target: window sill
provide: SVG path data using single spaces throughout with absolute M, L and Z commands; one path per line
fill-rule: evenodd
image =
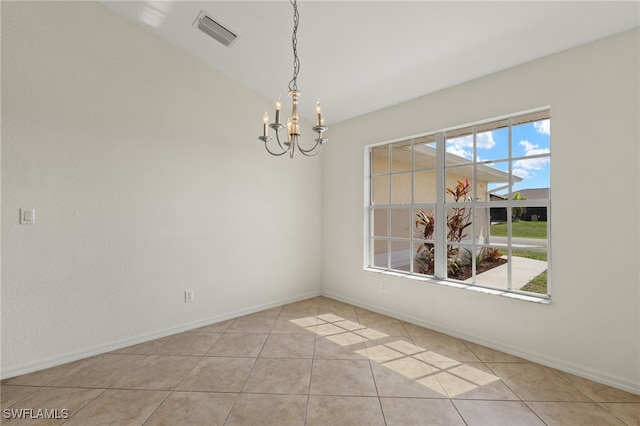
M 401 272 L 365 267 L 364 271 L 380 274 L 436 284 L 461 289 L 518 300 L 541 304 L 551 304 L 551 300 L 549 296 L 543 295 L 524 294 L 518 292 L 491 288 L 459 282 L 420 276 L 401 273 Z

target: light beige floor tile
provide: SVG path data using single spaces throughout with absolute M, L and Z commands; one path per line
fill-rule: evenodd
M 289 394 L 307 394 L 309 391 L 309 387 L 312 359 L 263 358 L 259 358 L 256 363 L 243 388 L 243 392 L 254 393 Z
M 357 321 L 358 317 L 356 310 L 353 306 L 344 305 L 321 304 L 319 307 L 319 315 L 331 314 L 342 318 L 346 320 Z
M 403 325 L 409 336 L 414 337 L 429 337 L 427 336 L 436 337 L 442 337 L 446 335 L 436 331 L 423 327 L 414 324 L 403 322 Z
M 103 354 L 88 359 L 80 363 L 74 368 L 64 374 L 51 382 L 49 386 L 72 387 L 107 388 L 122 376 L 133 370 L 133 369 L 148 356 L 144 355 L 113 354 Z
M 544 426 L 544 424 L 525 404 L 520 401 L 486 401 L 464 400 L 454 400 L 452 401 L 468 426 Z
M 327 312 L 321 314 L 319 313 L 316 317 L 320 320 L 326 323 L 335 323 L 345 321 L 345 318 L 344 318 L 333 313 Z
M 14 385 L 9 385 L 1 384 L 0 391 L 1 405 L 3 409 L 8 407 L 23 399 L 34 392 L 38 391 L 39 387 L 30 386 Z
M 171 393 L 143 426 L 200 426 L 223 425 L 236 401 L 239 394 L 230 393 L 188 392 L 180 392 L 176 391 Z
M 225 333 L 220 337 L 206 354 L 206 356 L 225 356 L 248 357 L 257 357 L 260 353 L 269 334 L 263 333 Z
M 449 368 L 441 368 L 433 367 L 436 377 L 447 393 L 450 398 L 463 399 L 504 400 L 518 400 L 518 397 L 483 363 L 461 363 L 463 364 L 453 365 Z
M 260 311 L 253 314 L 251 315 L 261 316 L 278 317 L 283 307 L 279 306 L 277 307 L 276 307 Z
M 318 315 L 319 311 L 319 305 L 310 301 L 303 301 L 285 305 L 283 306 L 280 312 L 280 317 L 303 317 L 314 316 Z
M 417 336 L 412 338 L 416 346 L 423 348 L 425 350 L 421 356 L 428 362 L 439 362 L 444 361 L 449 362 L 472 363 L 481 361 L 461 340 L 447 336 Z
M 488 363 L 489 368 L 493 371 L 495 375 L 501 378 L 509 388 L 515 392 L 518 397 L 525 401 L 541 401 L 590 402 L 591 400 L 584 394 L 569 384 L 548 368 L 537 364 L 527 363 Z
M 464 341 L 464 343 L 481 361 L 486 362 L 519 362 L 523 363 L 528 361 L 521 358 L 488 348 L 484 346 L 478 345 L 470 342 Z
M 233 320 L 228 320 L 224 321 L 218 322 L 206 326 L 200 327 L 190 331 L 191 332 L 207 332 L 220 333 L 225 332 L 228 328 L 233 322 Z
M 163 401 L 169 393 L 165 391 L 137 390 L 112 390 L 108 389 L 101 394 L 68 420 L 64 425 L 69 426 L 106 425 L 123 426 L 138 426 L 143 424 L 154 411 Z
M 155 352 L 159 347 L 163 345 L 169 341 L 171 336 L 165 337 L 134 345 L 110 352 L 110 353 L 115 354 L 128 354 L 149 355 Z
M 28 385 L 35 386 L 46 385 L 60 376 L 65 373 L 76 367 L 86 360 L 79 360 L 73 362 L 67 363 L 53 367 L 22 375 L 5 380 L 1 383 L 12 385 Z
M 16 418 L 6 419 L 3 417 L 1 423 L 4 425 L 57 425 L 63 423 L 77 412 L 102 393 L 104 389 L 66 388 L 51 388 L 43 387 L 25 397 L 11 408 L 18 409 L 28 409 L 32 410 L 28 417 L 36 416 L 36 419 L 24 418 L 20 419 Z M 49 410 L 49 419 L 38 418 L 38 410 Z
M 363 308 L 357 307 L 355 307 L 357 315 L 360 320 L 367 320 L 365 319 L 374 320 L 383 320 L 391 318 L 389 317 Z
M 446 393 L 428 365 L 421 361 L 410 357 L 404 359 L 396 360 L 385 363 L 372 363 L 371 365 L 378 393 L 380 396 L 393 397 L 443 398 L 446 398 Z
M 405 426 L 409 425 L 416 426 L 420 425 L 431 426 L 464 426 L 465 424 L 460 415 L 450 400 L 446 399 L 395 398 L 380 398 L 382 407 L 387 426 Z
M 201 356 L 205 354 L 221 336 L 223 333 L 195 332 L 187 332 L 171 336 L 168 342 L 159 347 L 154 353 L 156 355 L 174 355 L 197 356 Z
M 311 379 L 311 389 L 310 393 L 316 395 L 342 395 L 365 396 L 373 396 L 377 395 L 374 381 L 369 362 L 368 360 L 314 360 Z
M 569 383 L 591 398 L 594 402 L 633 402 L 640 403 L 640 396 L 598 383 L 576 376 L 572 374 L 559 371 L 560 370 L 550 369 Z
M 411 338 L 399 336 L 386 336 L 388 337 L 365 341 L 366 349 L 366 354 L 364 353 L 370 360 L 377 362 L 385 362 L 410 356 L 416 356 L 424 352 L 424 349 L 413 344 Z
M 333 324 L 320 321 L 317 326 L 315 332 L 319 336 L 326 337 L 338 335 L 345 333 L 352 333 L 358 335 L 362 337 L 360 333 L 356 333 L 343 328 Z
M 206 357 L 201 359 L 198 363 L 178 386 L 176 390 L 191 391 L 224 392 L 240 392 L 255 362 L 255 358 L 213 357 Z
M 624 426 L 624 423 L 595 403 L 569 402 L 528 402 L 527 405 L 549 426 L 566 426 L 570 425 L 583 426 Z
M 232 333 L 236 332 L 241 333 L 269 333 L 273 327 L 276 321 L 276 317 L 258 316 L 249 316 L 245 317 L 236 318 L 226 331 L 228 333 Z
M 317 337 L 315 342 L 314 351 L 314 359 L 366 359 L 366 349 L 363 337 L 349 332 L 327 337 Z
M 273 425 L 284 426 L 304 425 L 307 400 L 307 395 L 281 395 L 259 394 L 242 394 L 235 405 L 225 426 L 258 426 L 262 425 L 269 426 Z
M 114 383 L 110 388 L 133 389 L 166 390 L 172 390 L 199 361 L 199 357 L 185 356 L 165 356 L 151 355 L 137 365 L 135 369 L 127 373 Z
M 286 358 L 313 358 L 314 346 L 316 338 L 314 335 L 280 334 L 271 334 L 266 341 L 262 351 L 259 357 Z
M 640 426 L 640 403 L 600 403 L 601 406 L 617 418 L 624 422 L 627 426 Z
M 358 322 L 366 328 L 356 331 L 356 332 L 366 338 L 370 338 L 374 339 L 378 338 L 383 334 L 387 336 L 400 336 L 407 337 L 409 336 L 401 321 L 385 317 L 379 319 L 367 317 L 363 319 L 361 317 Z
M 309 401 L 306 426 L 325 426 L 329 425 L 352 426 L 357 426 L 368 425 L 372 426 L 385 424 L 384 419 L 378 398 L 374 397 L 358 397 L 328 396 L 310 395 Z
M 316 328 L 318 321 L 317 317 L 313 316 L 307 317 L 281 317 L 277 318 L 274 326 L 270 333 L 275 334 L 291 334 L 316 335 Z

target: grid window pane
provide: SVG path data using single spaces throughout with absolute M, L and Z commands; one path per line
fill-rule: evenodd
M 422 171 L 413 173 L 414 182 L 413 191 L 413 200 L 414 204 L 433 203 L 436 201 L 436 171 Z
M 446 198 L 445 202 L 455 202 L 460 203 L 474 200 L 473 199 L 473 187 L 474 183 L 473 178 L 473 166 L 464 167 L 446 168 L 446 175 L 445 183 L 446 189 Z
M 372 178 L 372 205 L 388 205 L 390 200 L 390 186 L 389 184 L 390 176 L 386 175 L 387 176 L 377 176 Z
M 446 166 L 454 165 L 471 161 L 473 158 L 473 127 L 466 127 L 464 128 L 448 131 L 445 134 Z
M 392 172 L 405 171 L 410 171 L 412 167 L 412 145 L 411 141 L 401 141 L 403 142 L 398 142 L 391 145 L 392 156 L 391 169 Z
M 407 272 L 411 271 L 410 270 L 411 264 L 411 256 L 410 241 L 391 241 L 391 269 Z
M 494 122 L 478 126 L 476 138 L 476 155 L 475 157 L 477 162 L 504 160 L 508 159 L 509 155 L 509 141 L 508 120 L 503 120 L 498 122 Z M 500 127 L 492 127 L 494 126 L 502 126 Z
M 391 175 L 392 182 L 391 203 L 394 204 L 411 204 L 411 198 L 412 193 L 411 189 L 412 173 L 402 173 L 402 174 Z
M 386 145 L 372 148 L 372 157 L 371 155 L 372 163 L 371 165 L 372 169 L 373 174 L 389 173 L 389 147 Z
M 388 211 L 385 209 L 374 209 L 373 212 L 372 225 L 373 223 L 373 236 L 379 237 L 383 237 L 387 236 L 388 228 L 388 222 L 387 215 Z
M 407 208 L 408 209 L 393 209 L 390 211 L 391 215 L 391 237 L 398 238 L 410 238 L 411 226 L 411 209 Z
M 388 241 L 386 240 L 375 239 L 373 242 L 373 266 L 385 268 L 389 267 L 388 266 Z

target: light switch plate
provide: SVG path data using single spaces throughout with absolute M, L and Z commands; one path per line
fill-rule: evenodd
M 31 208 L 21 208 L 20 211 L 20 224 L 26 225 L 35 224 L 35 209 Z

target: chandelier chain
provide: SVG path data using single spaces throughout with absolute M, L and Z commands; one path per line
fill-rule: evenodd
M 289 0 L 293 7 L 293 21 L 294 23 L 292 35 L 292 44 L 294 60 L 293 61 L 293 76 L 289 83 L 289 91 L 297 90 L 297 78 L 300 68 L 300 61 L 297 54 L 297 32 L 299 20 L 299 15 L 296 0 Z

